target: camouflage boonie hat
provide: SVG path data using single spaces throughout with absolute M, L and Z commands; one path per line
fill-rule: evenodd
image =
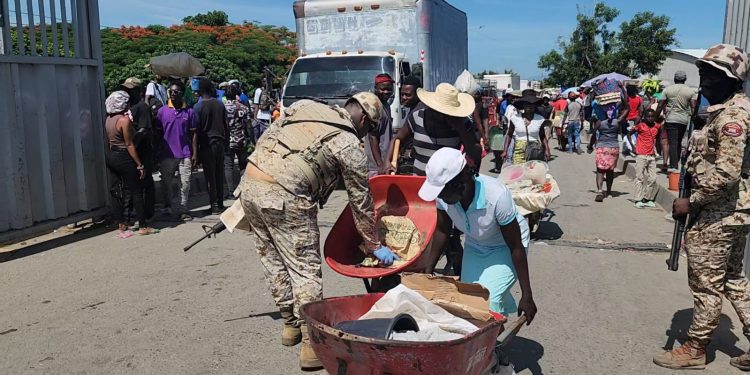
M 377 124 L 380 121 L 383 108 L 380 100 L 377 96 L 372 93 L 368 92 L 361 92 L 354 95 L 349 101 L 357 101 L 363 109 L 368 118 Z
M 700 68 L 703 64 L 707 64 L 724 72 L 728 77 L 744 81 L 746 80 L 748 72 L 748 57 L 744 50 L 733 45 L 727 44 L 719 44 L 710 48 L 706 53 L 703 58 L 697 60 L 696 65 Z

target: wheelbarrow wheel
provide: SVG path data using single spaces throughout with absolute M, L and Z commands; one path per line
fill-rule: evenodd
M 541 219 L 541 212 L 535 212 L 525 216 L 528 222 L 530 232 L 533 238 L 534 236 L 535 238 L 538 227 L 538 225 Z

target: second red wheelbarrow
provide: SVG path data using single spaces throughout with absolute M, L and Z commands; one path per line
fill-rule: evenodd
M 363 295 L 331 298 L 306 304 L 302 308 L 302 315 L 308 327 L 312 346 L 317 356 L 329 374 L 342 375 L 481 375 L 493 364 L 495 347 L 504 349 L 526 321 L 524 316 L 505 327 L 506 318 L 497 314 L 492 322 L 475 323 L 480 329 L 472 334 L 456 340 L 435 342 L 416 342 L 375 339 L 350 334 L 333 327 L 341 322 L 356 320 L 371 309 L 376 302 L 384 296 L 381 292 Z
M 415 266 L 419 264 L 421 256 L 429 245 L 436 228 L 437 220 L 437 214 L 435 202 L 427 202 L 418 198 L 418 192 L 426 177 L 414 176 L 383 175 L 370 178 L 370 187 L 374 202 L 376 220 L 384 216 L 405 216 L 411 219 L 420 232 L 423 242 L 418 256 L 399 266 L 391 268 L 373 267 L 360 267 L 365 255 L 358 247 L 363 240 L 356 228 L 351 209 L 348 205 L 343 211 L 332 228 L 324 244 L 324 256 L 327 263 L 335 272 L 349 277 L 362 278 L 369 293 L 370 291 L 368 279 L 380 278 L 398 273 Z

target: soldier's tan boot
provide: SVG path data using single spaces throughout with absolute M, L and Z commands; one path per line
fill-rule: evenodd
M 297 318 L 291 313 L 286 312 L 282 312 L 281 315 L 284 320 L 284 324 L 281 337 L 281 341 L 283 346 L 294 346 L 300 343 L 302 338 L 301 328 L 298 325 Z
M 682 346 L 671 351 L 654 356 L 653 362 L 659 366 L 671 369 L 705 369 L 706 363 L 706 353 L 704 347 L 688 339 Z
M 323 369 L 323 365 L 318 359 L 311 345 L 308 331 L 307 327 L 304 323 L 301 328 L 302 334 L 302 343 L 300 353 L 300 368 L 305 371 L 314 371 L 318 370 Z
M 750 352 L 749 352 L 740 356 L 732 358 L 730 361 L 730 365 L 739 369 L 743 371 L 750 371 Z

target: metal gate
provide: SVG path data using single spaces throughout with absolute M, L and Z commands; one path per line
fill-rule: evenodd
M 0 242 L 5 242 L 96 215 L 104 210 L 107 204 L 107 179 L 104 152 L 103 117 L 103 73 L 97 0 L 0 0 Z

